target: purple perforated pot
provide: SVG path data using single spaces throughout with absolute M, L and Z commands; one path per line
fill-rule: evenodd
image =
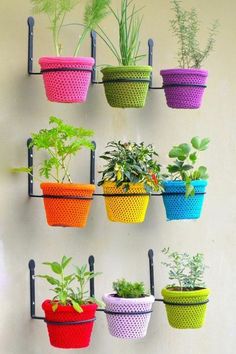
M 167 102 L 167 104 L 170 108 L 181 109 L 196 109 L 201 106 L 203 94 L 205 89 L 208 75 L 208 71 L 200 69 L 170 69 L 166 70 L 161 70 L 160 73 L 163 79 L 163 85 Z
M 152 305 L 155 299 L 152 295 L 140 298 L 123 298 L 117 297 L 115 293 L 111 293 L 103 295 L 103 301 L 105 302 L 106 306 L 105 310 L 108 324 L 108 328 L 111 335 L 115 337 L 126 339 L 137 339 L 145 337 L 147 332 L 148 325 L 151 317 Z

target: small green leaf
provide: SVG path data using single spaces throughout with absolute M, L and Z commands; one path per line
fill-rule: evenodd
M 197 150 L 199 150 L 201 142 L 200 138 L 197 136 L 195 137 L 193 137 L 191 141 L 192 146 Z
M 52 264 L 51 262 L 51 268 L 53 272 L 57 274 L 61 274 L 62 273 L 62 269 L 61 265 L 57 262 L 53 262 Z
M 72 305 L 75 310 L 76 311 L 80 313 L 84 312 L 83 311 L 82 307 L 76 302 L 76 301 L 72 300 L 71 299 Z

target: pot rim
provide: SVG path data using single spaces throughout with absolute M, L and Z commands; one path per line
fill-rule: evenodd
M 203 288 L 195 290 L 185 291 L 170 290 L 168 287 L 166 287 L 162 289 L 161 294 L 162 294 L 164 298 L 170 298 L 170 297 L 174 298 L 181 297 L 185 298 L 190 297 L 190 298 L 194 297 L 203 296 L 208 296 L 210 293 L 211 292 L 209 288 Z
M 186 186 L 186 182 L 181 180 L 166 180 L 161 183 L 165 186 Z M 199 179 L 200 180 L 195 180 L 191 181 L 191 185 L 196 186 L 206 186 L 208 185 L 208 181 L 207 180 Z
M 111 303 L 114 304 L 131 304 L 150 303 L 154 303 L 155 299 L 156 298 L 152 295 L 148 295 L 140 298 L 126 298 L 114 297 L 113 295 L 117 294 L 114 292 L 110 292 L 112 293 L 107 293 L 102 296 L 103 301 L 107 304 Z
M 149 72 L 151 73 L 153 68 L 151 66 L 147 65 L 142 65 L 144 66 L 108 66 L 102 69 L 101 71 L 104 75 L 104 73 L 115 72 L 126 72 L 135 71 L 137 72 L 142 71 Z
M 207 77 L 208 75 L 208 71 L 204 69 L 188 68 L 176 68 L 172 69 L 165 69 L 160 71 L 160 74 L 163 75 L 170 75 L 174 74 L 185 75 L 191 75 L 195 74 L 201 76 Z
M 96 186 L 93 184 L 83 184 L 69 183 L 65 183 L 47 182 L 43 182 L 40 184 L 40 188 L 43 190 L 45 188 L 52 188 L 64 190 L 77 190 L 79 191 L 84 190 L 95 191 Z
M 92 67 L 95 63 L 95 62 L 94 58 L 90 57 L 77 57 L 67 56 L 63 57 L 57 56 L 45 56 L 40 58 L 39 57 L 38 63 L 41 64 L 73 64 L 92 65 Z
M 86 312 L 88 312 L 96 310 L 98 307 L 98 305 L 96 304 L 90 303 L 92 304 L 86 304 L 80 305 L 83 310 L 84 311 L 80 313 L 75 310 L 72 305 L 66 305 L 64 306 L 59 304 L 57 310 L 54 312 L 52 310 L 51 300 L 49 299 L 45 299 L 47 300 L 44 300 L 41 306 L 44 311 L 48 311 L 55 313 L 55 315 L 58 313 L 73 312 L 79 315 L 79 314 L 83 314 Z

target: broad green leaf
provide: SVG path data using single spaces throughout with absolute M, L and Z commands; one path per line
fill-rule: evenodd
M 200 145 L 199 150 L 202 151 L 206 150 L 208 147 L 210 140 L 209 138 L 204 138 L 203 140 L 202 138 Z
M 199 150 L 201 142 L 201 140 L 197 135 L 195 138 L 194 136 L 191 140 L 191 143 L 193 147 L 197 150 Z
M 61 274 L 62 273 L 62 269 L 61 265 L 57 262 L 53 262 L 52 264 L 51 262 L 51 268 L 53 272 L 57 274 Z

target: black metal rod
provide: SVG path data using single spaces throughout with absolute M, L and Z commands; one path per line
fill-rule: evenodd
M 149 39 L 148 42 L 148 65 L 152 67 L 153 67 L 153 53 L 154 41 L 151 39 Z M 152 85 L 153 79 L 153 73 L 151 73 L 150 78 L 149 89 Z
M 131 316 L 136 315 L 142 315 L 149 314 L 153 312 L 152 310 L 147 311 L 133 312 L 119 312 L 109 311 L 105 309 L 104 311 L 106 314 L 113 315 L 119 315 L 117 316 L 122 315 L 122 316 L 125 315 Z
M 32 169 L 31 170 L 31 173 L 28 173 L 28 196 L 31 196 L 33 193 L 33 147 L 29 145 L 32 143 L 32 139 L 30 137 L 27 141 L 28 155 L 28 168 Z
M 93 255 L 91 255 L 88 260 L 89 266 L 89 270 L 90 272 L 94 272 L 94 267 L 95 259 Z M 95 295 L 95 289 L 94 278 L 93 278 L 91 279 L 90 280 L 90 297 L 94 297 Z
M 31 75 L 33 71 L 33 44 L 34 28 L 34 24 L 35 22 L 33 17 L 29 17 L 27 21 L 28 27 L 28 54 L 27 71 L 29 75 Z
M 28 264 L 30 273 L 30 312 L 31 318 L 34 318 L 35 316 L 35 277 L 34 279 L 35 271 L 35 261 L 32 259 L 31 259 Z
M 94 150 L 91 150 L 90 157 L 90 184 L 95 184 L 95 157 L 96 143 L 97 142 L 93 141 L 92 142 L 95 148 Z
M 154 253 L 152 249 L 149 249 L 148 253 L 149 261 L 149 265 L 150 281 L 150 289 L 151 295 L 155 296 L 154 274 L 154 263 L 153 261 Z
M 94 58 L 95 63 L 93 69 L 91 77 L 91 83 L 95 83 L 96 79 L 96 67 L 97 51 L 97 47 L 96 49 L 97 43 L 96 33 L 95 31 L 91 31 L 91 57 Z

